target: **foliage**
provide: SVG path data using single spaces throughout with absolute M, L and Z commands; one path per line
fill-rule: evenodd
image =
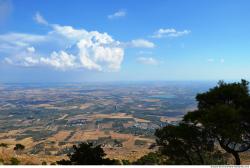
M 25 146 L 21 144 L 16 144 L 14 148 L 14 152 L 15 151 L 17 155 L 20 155 L 25 148 Z
M 14 148 L 14 150 L 18 151 L 19 150 L 24 150 L 25 148 L 25 146 L 21 144 L 16 144 Z
M 4 164 L 4 161 L 1 157 L 0 160 L 0 164 Z
M 158 165 L 165 164 L 166 161 L 164 160 L 166 160 L 164 156 L 159 154 L 160 153 L 155 152 L 151 152 L 149 153 L 146 155 L 145 155 L 136 161 L 131 164 L 138 165 Z
M 122 160 L 121 159 L 122 165 L 130 165 L 131 164 L 129 160 Z
M 0 147 L 4 147 L 7 148 L 9 146 L 5 143 L 0 143 Z
M 42 165 L 47 165 L 47 163 L 48 162 L 44 161 L 43 160 Z
M 73 153 L 70 153 L 68 154 L 69 160 L 65 160 L 65 159 L 58 161 L 57 160 L 57 164 L 62 165 L 113 165 L 120 164 L 119 161 L 115 160 L 110 160 L 112 159 L 105 158 L 106 155 L 100 145 L 94 147 L 92 143 L 82 143 L 78 145 L 79 146 L 73 145 Z
M 13 165 L 19 165 L 20 163 L 20 161 L 16 158 L 12 157 L 10 160 L 10 164 Z
M 209 137 L 219 144 L 225 151 L 233 155 L 235 159 L 235 164 L 240 164 L 240 160 L 239 153 L 246 151 L 250 149 L 250 97 L 248 87 L 248 81 L 243 80 L 239 83 L 229 83 L 219 82 L 218 86 L 211 89 L 206 93 L 198 94 L 196 98 L 198 102 L 198 109 L 192 112 L 190 112 L 184 117 L 184 121 L 193 123 L 200 126 L 207 132 Z
M 214 152 L 215 150 L 213 141 L 208 137 L 206 132 L 201 128 L 191 124 L 184 123 L 180 123 L 180 124 L 176 126 L 173 125 L 169 125 L 157 130 L 155 134 L 157 138 L 157 144 L 161 146 L 159 149 L 162 154 L 168 156 L 169 164 L 219 164 L 222 162 L 216 162 L 213 158 L 215 157 Z M 218 158 L 218 152 L 215 158 Z

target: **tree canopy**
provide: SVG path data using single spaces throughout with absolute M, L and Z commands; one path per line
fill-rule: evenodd
M 246 151 L 250 149 L 250 99 L 248 87 L 249 82 L 243 80 L 238 83 L 229 83 L 219 82 L 217 86 L 211 89 L 207 92 L 199 94 L 195 97 L 198 102 L 198 109 L 184 116 L 184 121 L 198 125 L 202 128 L 208 133 L 208 137 L 216 142 L 227 152 L 233 155 L 235 159 L 235 164 L 241 164 L 240 160 L 239 153 Z
M 18 151 L 19 150 L 24 150 L 25 148 L 25 146 L 21 144 L 16 144 L 14 148 L 14 150 Z
M 222 164 L 226 162 L 224 160 L 222 156 L 223 155 L 219 155 L 219 151 L 215 149 L 213 141 L 207 137 L 207 133 L 201 128 L 191 124 L 181 123 L 177 126 L 173 125 L 169 125 L 157 130 L 155 134 L 157 138 L 157 143 L 160 147 L 159 149 L 162 154 L 168 156 L 168 164 Z
M 166 164 L 166 158 L 158 152 L 152 152 L 148 153 L 149 154 L 143 156 L 131 164 L 136 165 L 161 165 Z
M 78 146 L 74 145 L 73 146 L 73 152 L 68 154 L 69 160 L 65 160 L 65 159 L 58 161 L 57 160 L 57 164 L 62 165 L 112 165 L 119 164 L 119 161 L 115 160 L 110 160 L 112 159 L 105 158 L 106 155 L 104 151 L 101 147 L 100 145 L 94 147 L 92 143 L 84 143 L 86 142 L 79 144 Z

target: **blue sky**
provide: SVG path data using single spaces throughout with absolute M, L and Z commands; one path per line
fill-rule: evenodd
M 11 1 L 7 0 L 0 0 L 0 82 L 73 82 L 96 81 L 119 81 L 152 80 L 238 80 L 242 78 L 249 79 L 250 75 L 250 32 L 250 12 L 249 8 L 250 4 L 249 0 L 190 0 L 186 1 L 180 0 L 150 0 L 146 1 L 134 0 L 91 0 L 87 1 L 77 0 L 70 1 L 62 0 L 38 0 L 34 1 L 28 0 Z

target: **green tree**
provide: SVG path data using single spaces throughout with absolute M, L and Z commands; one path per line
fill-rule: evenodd
M 17 154 L 20 154 L 25 148 L 25 146 L 21 144 L 16 144 L 14 148 L 14 152 L 15 150 Z
M 160 129 L 156 130 L 155 134 L 157 138 L 156 140 L 158 145 L 160 146 L 159 151 L 160 149 L 161 154 L 168 156 L 168 164 L 220 164 L 222 163 L 217 161 L 218 157 L 215 153 L 216 149 L 215 149 L 213 141 L 209 137 L 208 139 L 207 133 L 203 129 L 192 124 L 188 124 L 183 122 L 178 125 L 168 125 Z
M 131 164 L 129 160 L 122 160 L 121 159 L 122 165 L 130 165 Z
M 225 151 L 231 154 L 235 159 L 235 164 L 239 165 L 241 163 L 239 153 L 244 152 L 250 149 L 250 99 L 248 87 L 249 82 L 243 80 L 238 83 L 225 83 L 220 81 L 217 86 L 211 89 L 207 92 L 199 94 L 195 97 L 198 102 L 198 109 L 185 115 L 184 121 L 194 124 L 204 129 L 208 134 L 209 138 L 214 140 L 215 144 L 217 142 Z
M 47 163 L 48 162 L 44 161 L 43 160 L 42 165 L 47 165 Z
M 25 146 L 21 144 L 16 144 L 14 148 L 14 150 L 24 150 L 25 148 Z
M 120 162 L 116 160 L 112 160 L 104 157 L 106 156 L 106 155 L 100 145 L 94 147 L 92 143 L 82 143 L 77 146 L 75 144 L 73 147 L 73 152 L 68 154 L 69 160 L 65 160 L 65 159 L 58 161 L 57 160 L 57 164 L 62 165 L 113 165 L 120 164 Z
M 7 148 L 9 146 L 5 143 L 0 143 L 0 147 L 4 147 Z
M 2 155 L 5 155 L 4 150 L 5 149 L 8 147 L 8 144 L 4 143 L 0 143 L 1 151 Z
M 161 165 L 166 163 L 166 161 L 165 157 L 158 152 L 152 152 L 148 153 L 149 154 L 143 156 L 136 161 L 131 164 L 138 165 Z
M 1 157 L 0 159 L 0 165 L 3 165 L 4 163 L 4 161 Z
M 12 157 L 10 160 L 10 164 L 13 165 L 19 165 L 20 163 L 20 161 L 16 158 Z

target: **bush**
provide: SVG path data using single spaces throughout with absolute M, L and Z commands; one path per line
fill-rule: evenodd
M 47 162 L 43 161 L 42 164 L 43 165 L 47 165 Z
M 68 154 L 69 160 L 65 160 L 65 159 L 58 161 L 57 160 L 57 164 L 62 165 L 116 165 L 121 163 L 117 160 L 112 160 L 104 157 L 106 156 L 106 155 L 100 145 L 94 147 L 92 143 L 82 143 L 78 145 L 79 146 L 73 145 L 73 153 L 70 153 Z
M 19 165 L 20 163 L 20 161 L 16 158 L 12 157 L 10 160 L 10 164 L 13 165 Z

